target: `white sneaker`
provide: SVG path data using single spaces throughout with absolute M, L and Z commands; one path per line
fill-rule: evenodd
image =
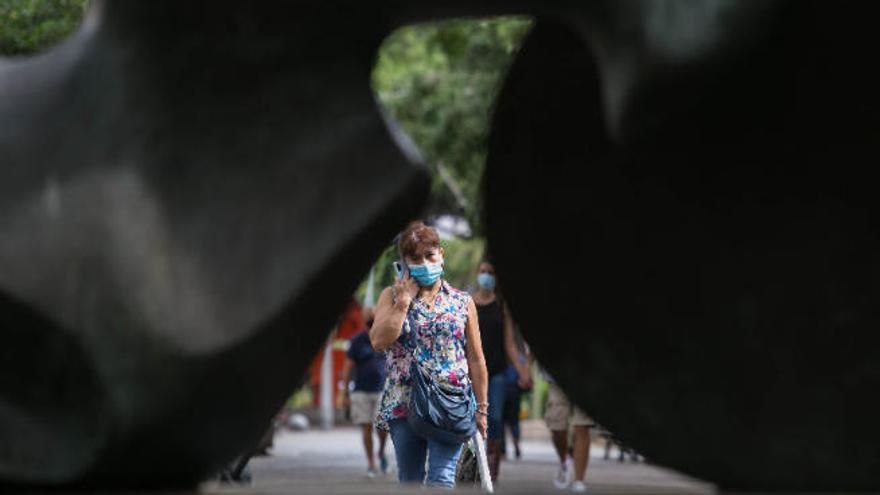
M 575 493 L 584 493 L 587 491 L 587 487 L 585 483 L 583 481 L 577 480 L 572 483 L 571 487 L 571 491 Z
M 560 490 L 568 488 L 572 481 L 573 477 L 573 461 L 568 457 L 564 463 L 560 464 L 559 469 L 553 481 L 555 487 Z
M 366 475 L 367 478 L 372 479 L 376 477 L 377 475 L 377 471 L 374 469 L 368 469 Z

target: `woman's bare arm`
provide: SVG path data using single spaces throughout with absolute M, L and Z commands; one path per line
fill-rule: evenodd
M 506 306 L 504 306 L 503 313 L 503 329 L 504 345 L 507 356 L 517 371 L 519 379 L 520 386 L 527 388 L 531 388 L 531 377 L 528 363 L 524 364 L 520 362 L 519 355 L 515 342 L 512 316 Z
M 354 363 L 350 357 L 346 356 L 342 373 L 342 383 L 344 384 L 343 395 L 343 404 L 345 408 L 350 408 L 350 399 L 349 384 L 351 380 L 352 371 L 354 366 Z
M 469 374 L 476 399 L 479 404 L 488 404 L 488 373 L 482 347 L 478 318 L 475 305 L 471 298 L 468 302 L 468 316 L 465 331 L 467 341 L 466 346 L 466 353 L 468 364 Z M 485 438 L 486 435 L 486 417 L 483 415 L 477 415 L 477 424 L 480 431 Z
M 408 307 L 401 304 L 405 301 L 398 300 L 396 305 L 392 300 L 392 289 L 389 287 L 383 290 L 377 302 L 375 311 L 374 322 L 369 332 L 369 336 L 372 347 L 377 351 L 382 352 L 392 345 L 400 336 Z

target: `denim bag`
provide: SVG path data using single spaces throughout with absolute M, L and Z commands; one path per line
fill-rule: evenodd
M 418 347 L 414 332 L 411 328 L 409 332 L 414 340 L 414 353 L 410 369 L 410 375 L 412 383 L 407 421 L 414 432 L 421 437 L 449 444 L 459 444 L 465 442 L 476 432 L 475 407 L 471 385 L 462 390 L 450 391 L 438 385 L 431 375 L 423 370 L 415 358 L 415 351 Z

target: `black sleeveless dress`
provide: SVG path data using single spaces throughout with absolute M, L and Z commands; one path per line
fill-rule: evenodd
M 504 324 L 503 311 L 501 303 L 497 299 L 490 303 L 485 305 L 475 304 L 476 306 L 483 350 L 489 376 L 504 372 L 507 366 L 507 358 L 504 346 L 503 328 Z

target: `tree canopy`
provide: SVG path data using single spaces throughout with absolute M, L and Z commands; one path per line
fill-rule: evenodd
M 515 52 L 531 24 L 529 20 L 518 17 L 457 20 L 404 27 L 392 34 L 380 49 L 374 72 L 374 88 L 381 104 L 387 108 L 392 118 L 416 143 L 434 177 L 432 188 L 434 211 L 464 215 L 474 227 L 479 223 L 479 185 L 486 157 L 486 147 L 492 103 Z

